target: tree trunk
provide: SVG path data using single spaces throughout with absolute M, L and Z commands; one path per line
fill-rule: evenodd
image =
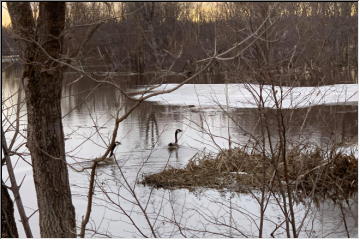
M 14 210 L 13 203 L 8 192 L 8 190 L 2 180 L 1 183 L 1 238 L 19 238 L 18 233 L 14 216 Z
M 63 74 L 61 65 L 56 61 L 62 53 L 63 41 L 62 34 L 65 22 L 65 2 L 40 2 L 36 31 L 29 2 L 8 2 L 7 4 L 14 31 L 18 35 L 24 61 L 24 70 L 22 81 L 25 89 L 28 120 L 28 140 L 27 145 L 30 151 L 33 165 L 33 173 L 39 210 L 41 237 L 51 238 L 58 237 L 76 237 L 75 220 L 75 212 L 72 204 L 68 173 L 65 156 L 64 139 L 61 110 L 61 98 Z

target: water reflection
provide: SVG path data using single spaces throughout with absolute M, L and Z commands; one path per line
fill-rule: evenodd
M 146 118 L 147 119 L 145 125 L 146 125 L 145 136 L 145 146 L 149 146 L 149 144 L 151 148 L 154 148 L 156 144 L 156 139 L 160 138 L 159 137 L 159 130 L 156 118 L 154 112 L 150 112 Z M 143 136 L 139 136 L 142 138 L 143 138 Z
M 145 220 L 131 202 L 134 200 L 130 189 L 134 189 L 141 202 L 152 208 L 149 214 L 162 219 L 161 224 L 157 225 L 162 236 L 182 236 L 179 232 L 172 229 L 173 235 L 166 231 L 174 227 L 169 222 L 174 217 L 183 216 L 182 223 L 201 229 L 201 224 L 208 224 L 211 231 L 215 231 L 219 226 L 212 226 L 209 221 L 226 217 L 222 220 L 227 224 L 235 224 L 251 237 L 256 228 L 252 219 L 247 218 L 248 214 L 257 219 L 259 213 L 257 204 L 253 197 L 243 194 L 232 198 L 228 193 L 223 194 L 213 190 L 202 190 L 202 194 L 193 193 L 186 190 L 157 190 L 136 184 L 136 180 L 143 174 L 159 172 L 166 167 L 182 167 L 197 153 L 204 150 L 216 152 L 229 146 L 229 136 L 234 146 L 247 144 L 250 135 L 260 136 L 258 113 L 256 109 L 238 109 L 232 110 L 230 119 L 228 114 L 216 108 L 198 109 L 187 106 L 171 106 L 161 105 L 151 102 L 143 102 L 119 127 L 117 140 L 122 143 L 116 150 L 117 163 L 98 168 L 98 183 L 94 209 L 92 218 L 102 231 L 109 230 L 113 236 L 126 237 L 138 236 L 132 224 L 119 224 L 130 221 L 117 206 L 118 204 L 131 214 L 138 224 L 148 230 Z M 64 132 L 68 139 L 65 143 L 69 163 L 82 162 L 102 155 L 111 136 L 114 123 L 114 117 L 119 109 L 122 115 L 135 103 L 120 94 L 114 87 L 101 85 L 85 79 L 72 83 L 79 77 L 71 73 L 65 75 L 62 104 Z M 287 134 L 290 143 L 310 141 L 324 147 L 330 143 L 357 143 L 357 106 L 334 106 L 322 106 L 284 111 L 288 128 Z M 78 221 L 85 212 L 88 177 L 87 172 L 79 173 L 70 170 L 70 179 Z M 326 236 L 339 220 L 339 212 L 337 208 L 330 209 L 331 204 L 327 202 L 321 204 L 327 210 L 320 213 L 314 207 L 313 211 L 317 216 L 315 226 L 316 231 L 312 236 Z M 4 99 L 16 92 L 19 86 L 20 70 L 2 72 L 2 91 Z M 23 193 L 28 199 L 27 206 L 36 209 L 35 195 L 31 178 L 24 183 Z M 124 90 L 136 87 L 136 84 L 144 84 L 143 79 L 120 78 L 116 79 Z M 173 141 L 174 132 L 178 127 L 184 131 L 179 140 L 180 148 L 175 151 L 168 151 L 167 144 Z M 270 234 L 273 228 L 273 219 L 277 219 L 281 212 L 274 204 L 268 214 L 269 221 L 265 233 Z M 267 120 L 271 127 L 272 137 L 275 142 L 277 133 L 274 111 L 269 109 L 267 113 Z M 196 211 L 207 213 L 218 213 L 206 220 L 196 215 Z M 31 168 L 20 162 L 18 169 L 31 176 Z M 357 234 L 357 221 L 349 219 L 352 234 Z M 334 233 L 328 236 L 345 236 L 341 223 L 337 228 L 341 229 L 341 233 Z M 299 203 L 297 211 L 302 217 L 304 206 Z M 199 232 L 189 231 L 187 236 L 202 236 Z M 31 219 L 33 228 L 38 227 L 36 216 Z M 229 206 L 231 206 L 234 222 L 229 216 Z M 232 236 L 242 237 L 242 235 L 231 232 Z M 112 203 L 104 192 L 109 193 Z M 245 208 L 247 214 L 241 214 Z M 206 237 L 218 236 L 210 234 Z M 22 176 L 19 171 L 19 181 Z M 358 209 L 355 203 L 353 209 Z M 303 236 L 307 236 L 305 231 Z

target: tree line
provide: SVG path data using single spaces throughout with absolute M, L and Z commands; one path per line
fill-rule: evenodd
M 243 41 L 269 13 L 271 23 L 264 27 L 262 36 L 255 36 L 256 42 L 237 57 L 228 61 L 216 62 L 207 70 L 208 74 L 216 77 L 215 82 L 249 82 L 266 81 L 271 78 L 279 84 L 290 85 L 312 85 L 357 82 L 357 12 L 356 3 L 349 2 L 327 3 L 212 3 L 205 4 L 193 3 L 165 2 L 159 3 L 151 2 L 101 3 L 94 2 L 90 3 L 67 3 L 64 44 L 68 56 L 74 57 L 79 42 L 88 41 L 74 62 L 87 68 L 91 71 L 128 72 L 139 73 L 157 72 L 171 67 L 175 73 L 192 73 L 196 67 L 196 60 L 204 58 L 212 54 L 216 42 L 216 52 L 221 53 L 235 42 Z M 9 39 L 11 29 L 3 29 L 3 38 L 4 54 L 11 49 L 17 49 Z M 88 33 L 93 31 L 92 37 L 88 39 Z M 176 57 L 181 48 L 181 55 Z

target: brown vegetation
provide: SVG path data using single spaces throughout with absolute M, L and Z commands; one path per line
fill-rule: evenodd
M 184 169 L 178 169 L 170 168 L 156 174 L 145 176 L 141 183 L 164 188 L 187 188 L 192 189 L 198 187 L 206 187 L 220 189 L 229 189 L 235 191 L 246 191 L 261 188 L 264 181 L 268 190 L 277 192 L 278 184 L 275 180 L 275 174 L 279 175 L 282 185 L 284 180 L 282 164 L 274 162 L 274 158 L 264 158 L 259 154 L 249 154 L 238 148 L 223 151 L 215 156 L 209 155 L 198 156 L 193 158 Z M 357 191 L 357 158 L 353 155 L 349 155 L 334 152 L 328 153 L 319 149 L 306 152 L 301 151 L 297 148 L 289 152 L 287 159 L 288 163 L 289 179 L 293 190 L 297 192 L 298 197 L 308 196 L 312 193 L 318 193 L 313 196 L 335 199 L 348 199 L 353 193 Z

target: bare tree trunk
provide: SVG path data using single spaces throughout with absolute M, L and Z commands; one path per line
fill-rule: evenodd
M 75 212 L 72 204 L 68 173 L 65 156 L 64 137 L 60 104 L 63 74 L 61 66 L 51 59 L 58 59 L 62 53 L 63 41 L 62 33 L 65 22 L 65 2 L 41 2 L 39 8 L 39 16 L 37 20 L 37 28 L 35 33 L 34 23 L 29 2 L 8 2 L 7 4 L 14 30 L 20 40 L 22 55 L 25 62 L 24 71 L 22 78 L 26 95 L 26 102 L 28 114 L 28 147 L 30 151 L 33 164 L 33 172 L 40 218 L 40 227 L 41 237 L 76 237 L 75 220 Z
M 19 238 L 18 233 L 14 216 L 14 210 L 13 203 L 11 199 L 7 189 L 2 180 L 1 183 L 1 237 L 4 238 Z

